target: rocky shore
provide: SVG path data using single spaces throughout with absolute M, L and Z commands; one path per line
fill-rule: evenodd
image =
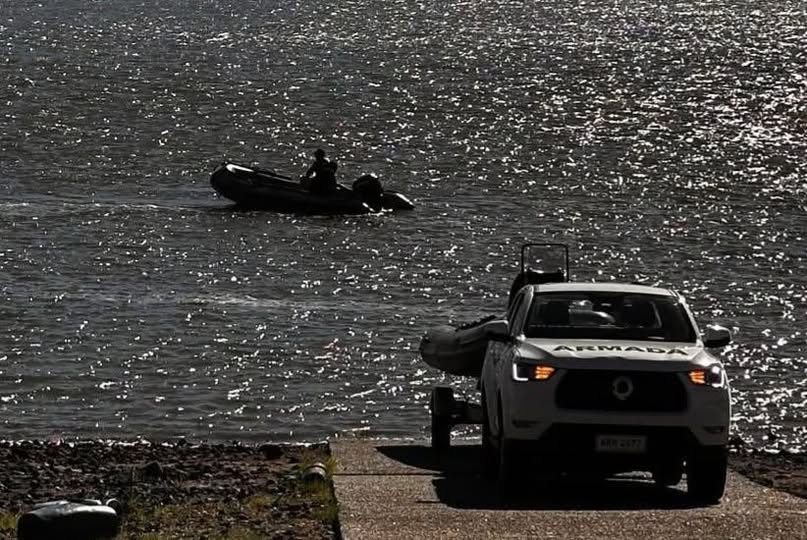
M 731 453 L 729 462 L 732 469 L 760 484 L 807 499 L 807 453 L 779 452 L 775 453 L 745 448 L 737 450 Z
M 281 445 L 267 444 L 258 446 L 173 443 L 92 441 L 0 442 L 0 539 L 15 539 L 17 518 L 38 502 L 60 499 L 116 499 L 121 504 L 122 524 L 118 538 L 181 539 L 339 538 L 338 511 L 330 481 L 318 482 L 305 481 L 303 473 L 317 463 L 324 464 L 329 476 L 335 467 L 327 444 L 301 445 Z M 732 449 L 730 463 L 732 468 L 759 483 L 807 498 L 807 454 L 765 452 L 740 446 Z
M 330 472 L 333 466 L 327 444 L 309 445 L 198 445 L 175 443 L 84 441 L 21 442 L 0 442 L 0 539 L 15 539 L 17 519 L 35 503 L 63 499 L 117 499 L 121 508 L 121 529 L 117 538 L 184 539 L 333 538 L 338 537 L 337 510 L 330 481 L 307 481 L 303 473 L 319 462 Z

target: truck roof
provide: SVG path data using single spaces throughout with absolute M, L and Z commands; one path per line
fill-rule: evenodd
M 537 293 L 577 291 L 606 292 L 668 296 L 679 296 L 675 292 L 669 289 L 632 283 L 618 282 L 559 282 L 555 283 L 547 283 L 533 286 Z

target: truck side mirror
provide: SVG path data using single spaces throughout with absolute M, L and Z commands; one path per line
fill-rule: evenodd
M 493 320 L 485 324 L 485 333 L 488 338 L 499 341 L 507 341 L 511 339 L 508 320 Z
M 728 345 L 731 341 L 731 333 L 727 328 L 717 325 L 710 325 L 706 327 L 703 338 L 704 346 L 708 348 L 719 348 Z

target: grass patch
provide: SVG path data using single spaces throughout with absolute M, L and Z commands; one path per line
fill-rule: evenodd
M 338 519 L 338 504 L 333 491 L 332 484 L 330 482 L 323 482 L 307 483 L 303 484 L 301 498 L 306 499 L 315 505 L 313 513 L 313 518 L 325 523 L 332 524 L 336 523 Z
M 267 537 L 266 531 L 261 528 L 268 516 L 287 516 L 285 509 L 291 507 L 306 506 L 308 518 L 328 525 L 332 527 L 338 520 L 337 503 L 329 482 L 314 482 L 310 483 L 299 481 L 291 492 L 282 496 L 266 493 L 255 494 L 242 500 L 233 499 L 204 502 L 171 504 L 147 507 L 134 500 L 129 502 L 128 511 L 124 516 L 121 531 L 117 538 L 121 540 L 173 540 L 179 538 L 190 538 L 189 533 L 193 531 L 205 531 L 208 540 L 259 540 Z M 288 525 L 293 527 L 295 522 L 289 521 Z
M 260 534 L 247 530 L 236 529 L 220 535 L 215 535 L 207 537 L 210 540 L 262 540 L 266 538 L 265 534 Z M 126 538 L 130 538 L 138 540 L 171 540 L 176 537 L 170 533 L 163 534 L 161 533 L 147 533 L 134 536 L 123 536 Z
M 260 506 L 255 506 L 255 513 L 250 512 L 244 516 L 246 506 L 232 500 L 230 501 L 221 501 L 172 504 L 150 507 L 129 506 L 129 513 L 124 516 L 122 528 L 118 538 L 128 540 L 170 540 L 178 538 L 187 538 L 195 531 L 211 540 L 251 540 L 266 537 L 250 528 L 249 523 L 233 524 L 232 529 L 226 524 L 228 519 L 232 520 L 236 515 L 241 519 L 258 514 Z M 144 532 L 150 529 L 155 532 Z
M 12 512 L 0 510 L 0 530 L 16 530 L 16 526 L 18 518 L 18 514 Z
M 300 482 L 300 492 L 299 497 L 312 503 L 315 507 L 313 514 L 314 519 L 330 524 L 336 524 L 338 520 L 338 503 L 334 494 L 332 480 L 337 468 L 336 458 L 329 454 L 324 454 L 321 448 L 307 448 L 302 450 L 299 457 L 298 472 L 300 477 L 306 469 L 317 463 L 322 464 L 326 472 L 326 482 L 318 481 Z
M 249 513 L 254 515 L 272 508 L 278 501 L 280 497 L 266 494 L 258 494 L 247 498 L 244 502 L 244 506 Z
M 236 529 L 229 532 L 225 536 L 217 537 L 213 537 L 213 540 L 263 540 L 267 537 L 263 534 L 259 534 L 249 530 L 244 530 Z

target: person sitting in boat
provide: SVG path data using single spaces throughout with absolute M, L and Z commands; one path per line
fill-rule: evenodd
M 314 161 L 310 166 L 301 179 L 301 183 L 311 191 L 315 193 L 327 193 L 335 191 L 337 184 L 335 175 L 338 166 L 335 161 L 332 161 L 326 158 L 325 150 L 317 149 L 314 153 Z

